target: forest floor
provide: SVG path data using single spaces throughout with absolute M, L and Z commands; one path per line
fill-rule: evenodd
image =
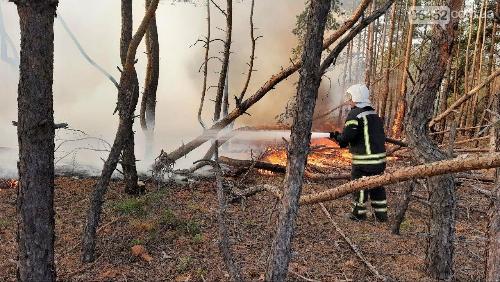
M 147 194 L 136 198 L 125 195 L 120 181 L 113 181 L 108 193 L 98 234 L 97 259 L 93 264 L 80 263 L 80 240 L 92 187 L 96 180 L 91 178 L 57 177 L 55 193 L 56 227 L 56 260 L 58 280 L 63 281 L 226 281 L 229 277 L 218 249 L 217 204 L 214 181 L 202 181 L 185 185 L 173 184 L 160 189 L 147 182 Z M 350 197 L 324 203 L 334 220 L 381 274 L 397 281 L 432 281 L 425 273 L 424 264 L 429 210 L 423 201 L 412 201 L 406 218 L 401 227 L 401 235 L 392 235 L 391 230 L 395 208 L 401 199 L 403 184 L 387 186 L 390 217 L 389 223 L 379 223 L 371 219 L 364 222 L 352 222 L 344 216 L 350 209 Z M 374 277 L 338 233 L 317 204 L 300 208 L 293 246 L 293 257 L 290 267 L 289 281 L 375 281 Z M 269 192 L 262 192 L 235 204 L 230 204 L 228 208 L 229 229 L 236 260 L 243 269 L 245 281 L 262 281 L 276 220 L 276 199 Z M 490 191 L 494 184 L 480 181 L 459 179 L 455 258 L 455 273 L 458 281 L 484 281 L 487 214 L 490 202 L 488 197 L 472 188 L 479 187 Z M 16 189 L 0 189 L 0 281 L 16 281 Z M 247 185 L 266 183 L 279 186 L 283 179 L 283 175 L 263 175 L 256 171 L 247 177 Z M 318 183 L 306 182 L 303 193 L 323 190 L 341 184 L 345 179 Z M 132 255 L 131 248 L 135 245 L 143 245 L 148 253 L 142 258 Z M 410 164 L 402 159 L 389 162 L 388 170 Z M 414 192 L 426 200 L 428 192 L 419 184 Z M 341 167 L 339 172 L 348 172 L 350 167 Z M 485 175 L 491 171 L 481 171 Z

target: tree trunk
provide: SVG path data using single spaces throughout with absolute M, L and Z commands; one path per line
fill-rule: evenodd
M 370 80 L 372 71 L 372 63 L 374 52 L 373 48 L 374 46 L 374 23 L 373 23 L 369 25 L 367 36 L 367 45 L 365 56 L 365 65 L 364 82 L 367 87 L 370 87 Z M 373 12 L 374 8 L 374 3 L 372 2 L 369 9 L 371 14 Z
M 340 96 L 342 100 L 343 95 L 346 91 L 346 86 L 347 77 L 349 62 L 352 61 L 352 40 L 347 47 L 346 54 L 346 59 L 342 76 L 342 91 Z M 342 120 L 343 122 L 343 116 L 344 108 L 343 101 L 341 101 L 341 102 L 337 118 L 337 124 L 339 127 L 343 127 Z
M 304 44 L 304 50 L 302 56 L 302 65 L 299 82 L 294 119 L 288 151 L 287 170 L 284 185 L 284 195 L 281 201 L 281 207 L 278 220 L 276 233 L 273 242 L 266 275 L 266 281 L 284 281 L 286 277 L 291 254 L 291 244 L 293 236 L 296 216 L 298 211 L 298 203 L 303 181 L 303 176 L 309 149 L 310 135 L 315 105 L 322 74 L 320 68 L 320 64 L 324 29 L 331 4 L 331 0 L 310 0 L 310 10 Z
M 109 185 L 110 179 L 113 172 L 116 168 L 121 152 L 124 148 L 128 136 L 134 120 L 134 114 L 138 100 L 138 92 L 134 92 L 133 88 L 135 84 L 135 68 L 134 68 L 136 52 L 139 44 L 147 30 L 151 19 L 154 16 L 159 0 L 152 0 L 148 10 L 141 23 L 137 31 L 130 42 L 125 63 L 123 69 L 120 80 L 120 85 L 118 94 L 120 99 L 125 99 L 121 96 L 128 96 L 128 104 L 119 104 L 119 111 L 123 114 L 120 116 L 118 128 L 113 145 L 107 159 L 104 164 L 101 176 L 95 185 L 91 196 L 90 207 L 87 216 L 87 220 L 83 234 L 82 245 L 82 262 L 92 262 L 95 258 L 96 232 L 100 219 L 105 194 Z
M 140 114 L 141 120 L 141 126 L 145 136 L 145 159 L 148 161 L 152 161 L 153 157 L 155 120 L 156 102 L 156 97 L 159 78 L 159 44 L 157 27 L 156 22 L 156 17 L 153 17 L 147 31 L 145 37 L 147 56 L 148 60 L 147 69 L 144 87 L 144 92 L 142 97 Z M 151 0 L 146 0 L 146 11 L 150 5 Z
M 54 243 L 55 237 L 54 228 L 55 224 L 53 203 L 54 195 L 54 140 L 53 95 L 54 31 L 53 27 L 58 1 L 51 0 L 37 1 L 30 1 L 16 1 L 20 22 L 21 40 L 20 63 L 20 76 L 18 88 L 18 122 L 17 127 L 19 150 L 19 160 L 18 164 L 19 182 L 17 205 L 17 221 L 18 227 L 17 240 L 19 249 L 17 275 L 18 281 L 56 281 L 56 269 L 54 261 Z
M 224 47 L 222 65 L 220 73 L 217 91 L 215 102 L 214 121 L 215 123 L 220 119 L 224 93 L 229 62 L 231 42 L 232 38 L 232 0 L 227 0 L 227 5 L 226 9 L 227 9 L 225 16 L 226 16 L 226 36 L 224 42 Z
M 490 45 L 489 55 L 489 59 L 486 74 L 491 75 L 493 71 L 493 68 L 495 60 L 495 54 L 496 54 L 495 50 L 497 35 L 496 37 L 497 25 L 496 21 L 493 21 L 492 31 L 490 39 L 491 40 Z M 490 109 L 494 102 L 494 95 L 491 90 L 492 89 L 491 84 L 487 84 L 485 92 L 489 99 L 486 107 L 481 116 L 479 121 L 479 125 L 482 125 L 485 121 L 488 111 L 485 109 Z M 500 13 L 500 2 L 497 1 L 496 6 L 496 14 Z M 479 127 L 476 132 L 475 136 L 478 137 L 481 130 Z
M 451 54 L 456 31 L 458 24 L 458 17 L 453 17 L 444 30 L 438 26 L 434 26 L 431 41 L 430 51 L 422 68 L 423 69 L 412 91 L 406 121 L 407 126 L 406 130 L 409 143 L 414 147 L 418 159 L 423 163 L 443 160 L 448 157 L 444 152 L 440 151 L 429 135 L 428 122 L 432 119 L 433 108 L 428 106 L 433 104 L 438 92 Z M 455 228 L 455 213 L 456 199 L 453 175 L 449 174 L 430 178 L 428 180 L 431 208 L 430 236 L 426 259 L 427 271 L 433 278 L 447 280 L 453 276 L 453 260 Z M 457 12 L 461 9 L 463 0 L 451 0 L 447 2 L 452 12 Z
M 487 250 L 486 271 L 486 281 L 500 281 L 500 168 L 497 168 L 495 172 L 495 188 L 493 192 L 492 203 L 489 212 L 489 217 L 488 232 L 489 238 Z M 493 126 L 491 137 L 492 148 L 494 148 L 496 152 L 500 152 L 500 130 L 497 126 Z M 500 98 L 498 93 L 494 97 L 493 110 L 494 113 L 499 113 L 500 109 Z M 498 122 L 499 118 L 495 115 L 492 115 L 493 117 L 492 123 Z M 497 12 L 499 5 L 497 1 Z
M 389 98 L 389 86 L 390 80 L 389 73 L 391 64 L 392 56 L 392 50 L 393 52 L 392 46 L 395 27 L 395 22 L 396 18 L 395 18 L 397 7 L 397 5 L 393 5 L 391 12 L 390 25 L 388 39 L 387 65 L 384 71 L 384 87 L 382 91 L 381 102 L 379 111 L 381 112 L 380 116 L 385 124 L 386 120 L 387 101 Z
M 392 136 L 395 138 L 400 138 L 402 134 L 403 128 L 403 121 L 406 113 L 406 109 L 407 105 L 406 98 L 407 84 L 409 68 L 413 38 L 414 27 L 413 23 L 410 23 L 407 38 L 405 50 L 405 55 L 404 64 L 402 72 L 402 76 L 400 84 L 399 93 L 397 100 L 396 116 L 394 122 L 392 129 Z M 412 0 L 412 7 L 415 7 L 416 3 L 416 0 Z
M 138 177 L 137 174 L 135 152 L 134 148 L 135 144 L 134 140 L 133 123 L 123 123 L 128 125 L 125 137 L 125 143 L 122 154 L 122 159 L 121 164 L 123 169 L 125 189 L 125 193 L 133 195 L 139 193 L 139 188 L 137 184 Z M 133 23 L 132 8 L 132 0 L 121 0 L 122 25 L 120 43 L 120 56 L 123 69 L 126 62 L 127 53 L 130 42 L 132 38 Z M 131 75 L 132 83 L 126 91 L 122 92 L 123 95 L 118 95 L 118 110 L 120 119 L 127 119 L 126 106 L 132 101 L 132 96 L 139 95 L 139 87 L 137 75 L 134 67 Z

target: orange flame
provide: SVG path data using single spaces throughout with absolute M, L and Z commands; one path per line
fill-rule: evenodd
M 322 138 L 320 139 L 315 139 L 311 140 L 311 150 L 308 157 L 308 167 L 326 168 L 325 169 L 336 167 L 349 165 L 351 162 L 351 155 L 347 149 L 341 149 L 337 143 L 327 138 Z M 278 148 L 269 148 L 262 158 L 262 161 L 285 166 L 287 165 L 287 153 L 285 148 L 282 147 Z M 265 174 L 270 174 L 267 172 L 262 172 Z

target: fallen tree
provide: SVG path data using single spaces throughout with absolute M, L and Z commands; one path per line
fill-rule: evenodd
M 457 108 L 465 102 L 474 95 L 480 90 L 491 82 L 498 76 L 500 75 L 500 69 L 498 69 L 489 76 L 480 84 L 471 90 L 466 94 L 462 96 L 456 101 L 447 109 L 442 113 L 437 116 L 429 122 L 429 127 L 433 127 L 436 123 L 440 121 L 446 117 Z
M 500 153 L 493 153 L 486 156 L 473 156 L 465 158 L 460 158 L 435 162 L 427 164 L 403 168 L 393 172 L 384 174 L 377 176 L 366 177 L 361 179 L 355 180 L 331 189 L 317 193 L 303 195 L 300 199 L 300 204 L 305 205 L 334 200 L 354 192 L 366 189 L 397 183 L 408 180 L 428 177 L 452 173 L 500 167 Z
M 217 122 L 209 129 L 205 131 L 200 136 L 169 153 L 162 152 L 153 165 L 153 171 L 159 172 L 167 167 L 178 159 L 195 149 L 209 140 L 216 138 L 218 132 L 230 124 L 240 116 L 246 113 L 249 108 L 260 100 L 278 84 L 300 69 L 302 65 L 301 62 L 292 62 L 292 64 L 271 77 L 259 90 L 250 97 L 244 101 L 238 101 L 235 109 L 222 119 Z M 323 50 L 328 48 L 351 28 L 360 19 L 371 0 L 363 0 L 350 18 L 333 33 L 323 42 Z M 394 0 L 389 0 L 377 11 L 386 11 Z
M 253 166 L 254 168 L 269 171 L 276 173 L 285 173 L 286 171 L 286 166 L 259 161 L 243 160 L 234 159 L 222 156 L 218 158 L 220 163 L 239 168 L 249 168 Z

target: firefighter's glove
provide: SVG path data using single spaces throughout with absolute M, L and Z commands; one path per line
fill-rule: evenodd
M 330 138 L 336 141 L 338 141 L 340 134 L 340 132 L 336 131 L 334 132 L 330 132 Z

